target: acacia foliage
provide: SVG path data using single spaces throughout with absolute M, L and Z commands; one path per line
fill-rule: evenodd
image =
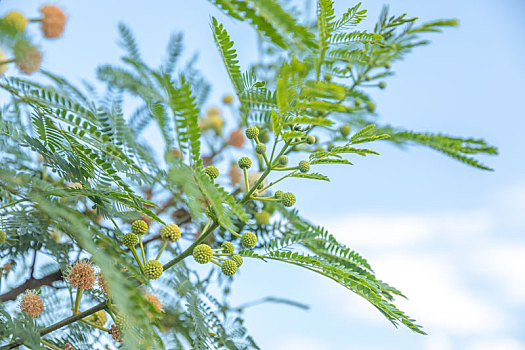
M 325 166 L 348 166 L 356 156 L 377 156 L 372 144 L 381 141 L 402 145 L 416 144 L 430 147 L 469 165 L 487 170 L 474 156 L 478 154 L 496 154 L 497 150 L 482 140 L 449 136 L 439 133 L 411 131 L 382 122 L 376 114 L 371 92 L 393 74 L 391 67 L 415 47 L 428 44 L 420 35 L 456 25 L 456 20 L 441 20 L 422 24 L 405 15 L 391 17 L 385 8 L 372 31 L 357 29 L 367 13 L 359 3 L 336 17 L 331 0 L 318 0 L 315 23 L 300 23 L 296 10 L 276 0 L 210 0 L 227 15 L 253 27 L 261 37 L 261 60 L 242 72 L 234 44 L 225 26 L 213 16 L 209 25 L 234 91 L 234 125 L 210 124 L 210 112 L 202 118 L 210 86 L 192 63 L 181 65 L 182 34 L 172 35 L 167 50 L 167 59 L 158 67 L 149 66 L 141 57 L 139 47 L 128 27 L 118 26 L 125 54 L 121 64 L 104 64 L 97 69 L 97 78 L 107 86 L 98 94 L 91 86 L 77 87 L 55 73 L 40 71 L 48 83 L 12 76 L 3 76 L 0 86 L 11 97 L 0 110 L 0 207 L 1 227 L 10 239 L 0 246 L 0 261 L 10 262 L 21 280 L 33 273 L 29 264 L 35 251 L 54 257 L 52 264 L 34 266 L 41 275 L 64 270 L 80 258 L 88 257 L 102 271 L 111 293 L 109 297 L 97 288 L 85 292 L 82 309 L 110 300 L 126 318 L 133 332 L 123 330 L 125 348 L 258 348 L 242 321 L 242 309 L 230 305 L 227 298 L 233 279 L 222 276 L 220 268 L 212 267 L 207 275 L 199 274 L 191 260 L 191 248 L 204 242 L 215 248 L 230 240 L 244 259 L 273 260 L 302 267 L 335 282 L 370 302 L 389 321 L 423 334 L 423 328 L 395 306 L 395 297 L 404 297 L 402 292 L 382 281 L 365 258 L 337 241 L 337 233 L 330 234 L 285 205 L 275 196 L 276 190 L 286 190 L 286 181 L 330 181 L 322 172 Z M 9 303 L 0 303 L 1 342 L 18 341 L 32 348 L 40 348 L 40 330 L 70 316 L 75 291 L 64 279 L 40 289 L 47 308 L 40 319 L 30 319 Z M 153 232 L 173 221 L 181 226 L 183 240 L 166 248 L 162 278 L 149 282 L 121 242 L 131 223 L 139 218 L 148 221 Z M 259 141 L 246 143 L 239 151 L 253 160 L 252 168 L 260 172 L 251 184 L 243 179 L 239 183 L 223 174 L 214 182 L 202 170 L 211 162 L 224 167 L 231 159 L 232 141 L 222 134 L 227 130 L 256 126 L 260 129 Z M 45 341 L 61 348 L 66 341 L 81 349 L 97 344 L 117 345 L 107 333 L 82 322 L 73 322 L 45 336 Z M 240 248 L 236 233 L 255 231 L 259 241 L 253 250 Z M 280 156 L 302 157 L 313 169 L 303 172 L 295 165 L 279 165 Z M 154 156 L 160 141 L 143 138 L 143 131 L 151 124 L 160 131 L 163 157 Z M 164 312 L 156 314 L 144 297 L 144 290 L 153 290 L 162 301 Z M 164 244 L 152 233 L 146 251 L 153 255 Z M 137 105 L 131 113 L 124 113 L 126 96 L 133 97 Z M 218 281 L 226 299 L 207 291 Z M 255 154 L 254 143 L 264 143 L 266 152 Z M 267 223 L 256 218 L 263 210 L 271 217 Z M 278 171 L 282 176 L 268 182 L 263 178 Z

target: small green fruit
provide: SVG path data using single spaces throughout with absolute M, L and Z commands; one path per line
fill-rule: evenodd
M 281 199 L 284 193 L 283 191 L 279 190 L 277 190 L 274 195 L 275 198 L 277 199 Z
M 328 82 L 330 82 L 332 78 L 332 74 L 328 73 L 325 73 L 324 76 L 324 80 Z
M 251 159 L 247 157 L 243 157 L 239 159 L 238 164 L 241 169 L 248 169 L 251 167 L 252 163 Z
M 131 248 L 135 246 L 138 242 L 138 238 L 136 234 L 134 233 L 128 233 L 122 237 L 122 242 L 127 248 Z
M 221 246 L 223 250 L 223 253 L 228 254 L 232 254 L 234 251 L 234 246 L 231 242 L 225 241 L 227 242 L 223 242 Z
M 367 112 L 373 113 L 375 111 L 375 107 L 376 107 L 374 103 L 375 102 L 369 101 L 368 102 L 366 108 L 369 111 Z
M 264 129 L 261 129 L 258 137 L 260 142 L 265 143 L 269 142 L 270 138 L 268 130 Z
M 249 139 L 255 139 L 259 134 L 259 129 L 255 126 L 253 126 L 246 129 L 246 137 Z
M 351 127 L 348 125 L 342 125 L 339 130 L 341 134 L 343 137 L 347 137 L 350 133 L 351 131 Z
M 204 170 L 205 173 L 212 179 L 214 179 L 218 177 L 219 173 L 218 169 L 214 166 L 207 166 Z
M 243 261 L 242 257 L 238 254 L 236 254 L 232 256 L 232 259 L 237 265 L 239 267 L 242 265 Z
M 144 266 L 144 275 L 150 279 L 157 279 L 162 275 L 163 271 L 163 267 L 161 263 L 157 260 L 149 260 Z
M 200 244 L 193 249 L 193 256 L 196 262 L 200 264 L 205 264 L 211 261 L 213 254 L 212 248 L 209 245 L 205 244 Z
M 266 211 L 262 210 L 264 211 L 259 212 L 254 215 L 257 225 L 268 225 L 270 217 L 270 214 Z
M 255 149 L 256 153 L 261 155 L 265 153 L 266 151 L 266 145 L 262 143 L 260 143 L 256 145 Z
M 316 141 L 316 140 L 315 136 L 311 135 L 310 135 L 306 137 L 306 143 L 311 145 L 315 143 Z
M 288 193 L 284 193 L 281 198 L 281 202 L 284 206 L 289 207 L 293 206 L 295 204 L 296 200 L 296 198 L 293 193 L 289 192 Z
M 255 234 L 251 232 L 246 232 L 241 238 L 241 243 L 245 248 L 249 249 L 253 248 L 256 244 L 257 242 L 257 238 Z
M 148 230 L 148 226 L 147 223 L 143 220 L 136 220 L 136 221 L 132 223 L 131 228 L 133 233 L 140 235 L 146 234 Z
M 278 161 L 279 165 L 283 166 L 283 167 L 287 165 L 288 161 L 288 157 L 285 155 L 281 155 L 278 159 Z
M 380 89 L 385 89 L 386 87 L 386 83 L 383 81 L 381 81 L 378 85 Z
M 304 160 L 299 162 L 298 169 L 303 173 L 307 173 L 310 169 L 310 163 Z
M 160 233 L 162 239 L 166 241 L 175 242 L 179 240 L 181 236 L 181 231 L 179 226 L 175 224 L 169 224 L 161 228 Z
M 391 63 L 390 62 L 386 62 L 384 65 L 384 66 L 386 69 L 390 69 L 391 67 Z
M 238 266 L 236 262 L 233 260 L 226 260 L 221 266 L 221 270 L 223 274 L 227 276 L 231 276 L 235 274 L 237 270 Z

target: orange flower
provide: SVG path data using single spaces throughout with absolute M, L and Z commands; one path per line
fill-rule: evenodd
M 41 20 L 42 26 L 41 26 L 44 36 L 48 38 L 56 38 L 60 36 L 63 32 L 65 24 L 67 19 L 65 15 L 62 10 L 55 6 L 47 5 L 40 8 L 40 12 L 44 15 Z
M 30 46 L 25 49 L 23 49 L 21 53 L 17 55 L 16 60 L 16 64 L 20 71 L 28 75 L 34 72 L 39 69 L 41 64 L 42 58 L 42 54 L 38 50 L 36 46 Z
M 20 303 L 20 307 L 21 311 L 22 311 L 28 315 L 33 318 L 39 317 L 42 312 L 44 311 L 44 307 L 42 299 L 40 296 L 31 291 L 29 291 L 24 294 Z
M 232 131 L 229 138 L 229 144 L 235 147 L 240 148 L 242 147 L 245 141 L 244 133 L 239 129 Z
M 69 282 L 72 287 L 76 287 L 80 289 L 87 290 L 93 287 L 95 280 L 95 274 L 94 269 L 89 262 L 85 261 L 81 261 L 73 265 L 69 271 L 67 278 Z
M 163 311 L 161 302 L 159 300 L 156 296 L 150 293 L 145 295 L 144 294 L 144 298 L 152 304 L 157 312 L 161 313 Z

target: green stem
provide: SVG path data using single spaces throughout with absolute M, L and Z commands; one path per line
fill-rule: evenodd
M 219 225 L 218 223 L 214 222 L 213 223 L 205 232 L 203 232 L 197 240 L 185 250 L 180 254 L 176 257 L 163 266 L 164 271 L 170 268 L 187 257 L 192 254 L 194 248 L 206 239 Z
M 254 196 L 250 197 L 250 199 L 254 200 L 265 201 L 271 202 L 272 201 L 277 202 L 281 200 L 276 198 L 270 197 L 252 197 Z
M 62 349 L 48 342 L 43 339 L 40 339 L 40 342 L 46 346 L 52 349 L 57 350 L 62 350 Z
M 272 186 L 285 179 L 286 178 L 291 176 L 297 172 L 292 172 L 288 174 L 273 182 L 272 182 L 262 189 L 261 188 L 261 192 L 265 191 L 266 190 Z
M 223 266 L 221 264 L 213 260 L 211 260 L 211 262 L 220 267 Z
M 144 268 L 139 256 L 134 246 L 133 245 L 130 249 L 131 252 L 140 268 L 142 272 L 144 272 Z
M 296 170 L 298 169 L 297 165 L 296 167 L 280 168 L 274 168 L 271 170 L 282 171 L 287 171 Z
M 82 296 L 84 290 L 79 288 L 77 288 L 76 296 L 75 301 L 74 309 L 73 310 L 73 314 L 77 314 L 79 313 L 79 309 L 80 303 Z
M 10 206 L 15 205 L 21 202 L 28 201 L 28 199 L 19 199 L 21 200 L 14 201 L 6 204 L 0 207 L 0 210 L 6 208 Z
M 142 235 L 139 234 L 138 237 L 139 235 L 139 240 L 140 246 L 143 262 L 145 264 L 146 264 L 146 260 L 145 255 L 144 248 L 142 240 Z
M 243 173 L 245 184 L 247 194 L 250 190 L 249 185 L 247 172 L 246 168 L 243 168 Z
M 221 256 L 230 256 L 233 254 L 220 253 L 218 254 L 213 254 L 214 257 Z
M 214 255 L 214 258 L 217 260 L 222 261 L 226 261 L 227 259 L 216 257 L 216 255 Z
M 89 325 L 93 327 L 101 330 L 108 333 L 110 332 L 110 329 L 105 328 L 87 320 L 83 319 L 80 320 L 80 321 Z
M 167 246 L 169 242 L 170 241 L 165 241 L 165 242 L 158 254 L 155 260 L 159 260 L 160 257 L 162 253 L 165 249 Z

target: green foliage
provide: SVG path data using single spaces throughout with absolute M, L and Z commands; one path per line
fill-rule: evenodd
M 100 91 L 91 86 L 77 87 L 61 76 L 43 71 L 40 81 L 10 77 L 3 78 L 0 87 L 11 98 L 0 110 L 0 228 L 7 233 L 7 240 L 0 245 L 0 262 L 10 262 L 21 278 L 31 280 L 34 271 L 51 276 L 67 275 L 68 267 L 82 258 L 89 258 L 105 278 L 109 295 L 99 286 L 80 293 L 61 277 L 40 286 L 46 309 L 41 319 L 30 319 L 5 297 L 0 304 L 0 343 L 19 342 L 31 348 L 41 348 L 39 332 L 54 324 L 60 325 L 44 340 L 61 348 L 66 341 L 80 349 L 105 344 L 117 348 L 107 329 L 99 330 L 82 321 L 66 322 L 77 305 L 79 313 L 99 304 L 109 314 L 111 326 L 122 315 L 130 329 L 121 329 L 125 348 L 206 349 L 259 349 L 243 324 L 243 307 L 230 306 L 228 297 L 232 280 L 222 275 L 220 265 L 229 277 L 236 268 L 249 268 L 231 261 L 233 253 L 258 260 L 274 260 L 298 266 L 330 279 L 368 301 L 394 325 L 401 324 L 418 333 L 424 334 L 423 328 L 394 305 L 396 297 L 405 297 L 400 291 L 379 279 L 365 257 L 338 242 L 335 236 L 303 219 L 294 208 L 296 197 L 285 189 L 287 181 L 330 180 L 316 169 L 320 166 L 352 165 L 353 157 L 376 155 L 375 142 L 384 141 L 400 146 L 416 144 L 429 147 L 471 166 L 488 170 L 475 156 L 497 154 L 496 148 L 479 139 L 447 136 L 440 133 L 409 131 L 382 123 L 375 114 L 371 88 L 383 87 L 392 63 L 403 58 L 412 48 L 429 43 L 419 35 L 456 25 L 456 20 L 442 20 L 421 24 L 405 15 L 389 16 L 385 7 L 373 31 L 355 29 L 367 15 L 360 2 L 337 17 L 332 0 L 318 0 L 315 22 L 300 23 L 300 13 L 276 0 L 214 0 L 210 1 L 234 19 L 248 23 L 260 35 L 261 60 L 242 73 L 234 45 L 224 25 L 211 17 L 212 34 L 239 102 L 231 105 L 234 122 L 225 129 L 221 110 L 203 110 L 211 87 L 195 67 L 194 58 L 182 65 L 182 33 L 171 35 L 164 62 L 156 69 L 142 59 L 138 44 L 127 26 L 119 24 L 120 44 L 125 51 L 121 65 L 103 64 L 97 70 L 97 77 L 106 87 Z M 195 270 L 190 258 L 195 247 L 207 243 L 213 250 L 209 274 Z M 0 20 L 0 46 L 15 47 L 18 41 L 29 45 L 31 40 Z M 175 242 L 159 241 L 160 224 L 179 224 L 183 237 Z M 121 245 L 133 222 L 140 218 L 149 224 L 148 233 Z M 222 134 L 228 129 L 246 129 L 250 139 L 237 141 L 239 157 L 232 158 L 233 138 Z M 163 261 L 162 274 L 153 284 L 146 278 L 145 262 L 154 260 Z M 241 164 L 217 176 L 206 176 L 205 167 L 213 164 L 220 168 L 225 164 Z M 150 289 L 164 304 L 160 313 L 144 297 Z M 43 252 L 54 259 L 51 264 L 34 266 L 35 257 Z M 262 300 L 303 307 L 299 302 L 269 297 Z M 154 141 L 144 130 L 152 128 L 162 137 Z M 294 166 L 287 164 L 287 158 L 301 157 Z M 224 249 L 222 243 L 231 241 L 236 250 Z M 135 109 L 126 113 L 130 98 Z M 210 290 L 224 292 L 221 299 Z M 263 212 L 269 215 L 262 220 L 256 218 Z M 238 251 L 241 246 L 254 249 Z

